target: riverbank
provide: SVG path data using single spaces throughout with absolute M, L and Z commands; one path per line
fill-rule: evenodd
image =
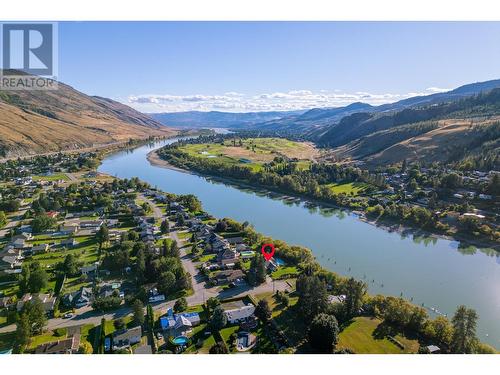
M 266 192 L 280 194 L 283 200 L 290 197 L 298 199 L 303 203 L 309 203 L 326 208 L 330 208 L 342 210 L 355 214 L 359 220 L 366 223 L 391 233 L 397 233 L 403 236 L 409 236 L 420 237 L 432 239 L 441 239 L 451 241 L 459 242 L 459 246 L 472 246 L 481 249 L 492 249 L 500 254 L 500 244 L 480 240 L 466 236 L 457 234 L 453 236 L 441 233 L 430 232 L 430 231 L 405 225 L 395 221 L 375 219 L 371 219 L 366 216 L 364 212 L 350 209 L 345 207 L 338 206 L 334 204 L 307 197 L 295 195 L 286 195 L 280 191 L 270 189 L 265 186 L 255 186 L 232 178 L 210 175 L 178 167 L 161 158 L 158 154 L 158 150 L 153 150 L 147 154 L 147 159 L 151 165 L 162 168 L 174 170 L 183 173 L 200 176 L 229 185 L 254 190 L 260 189 Z

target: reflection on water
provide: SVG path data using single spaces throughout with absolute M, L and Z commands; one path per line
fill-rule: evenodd
M 310 248 L 322 266 L 343 275 L 365 280 L 371 292 L 404 297 L 428 308 L 431 315 L 444 314 L 451 316 L 458 305 L 463 304 L 476 309 L 479 315 L 478 331 L 480 339 L 500 348 L 500 325 L 497 320 L 500 315 L 500 256 L 491 249 L 477 249 L 444 239 L 437 238 L 415 230 L 401 230 L 397 224 L 384 230 L 362 221 L 354 213 L 344 210 L 307 202 L 285 195 L 260 189 L 255 189 L 235 183 L 153 166 L 146 159 L 146 154 L 152 150 L 150 145 L 112 155 L 105 159 L 98 170 L 125 178 L 137 177 L 161 189 L 178 194 L 195 194 L 200 198 L 205 209 L 216 217 L 231 217 L 241 222 L 248 221 L 260 232 L 271 237 Z M 157 147 L 172 141 L 164 141 L 151 147 Z

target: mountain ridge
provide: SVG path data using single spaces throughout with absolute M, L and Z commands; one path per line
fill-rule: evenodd
M 57 90 L 18 90 L 14 91 L 4 90 L 0 91 L 0 155 L 4 157 L 20 156 L 24 155 L 91 147 L 96 144 L 104 144 L 125 141 L 131 138 L 147 138 L 151 136 L 166 136 L 173 135 L 174 131 L 146 115 L 111 99 L 87 95 L 59 81 Z

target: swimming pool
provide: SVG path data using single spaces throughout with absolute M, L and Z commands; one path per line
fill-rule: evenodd
M 179 336 L 173 339 L 172 338 L 172 343 L 178 345 L 184 345 L 188 343 L 189 339 L 187 337 L 183 336 Z

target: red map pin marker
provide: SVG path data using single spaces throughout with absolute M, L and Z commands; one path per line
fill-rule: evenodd
M 263 244 L 261 250 L 262 254 L 266 260 L 267 261 L 269 261 L 273 256 L 275 252 L 275 248 L 273 244 Z

